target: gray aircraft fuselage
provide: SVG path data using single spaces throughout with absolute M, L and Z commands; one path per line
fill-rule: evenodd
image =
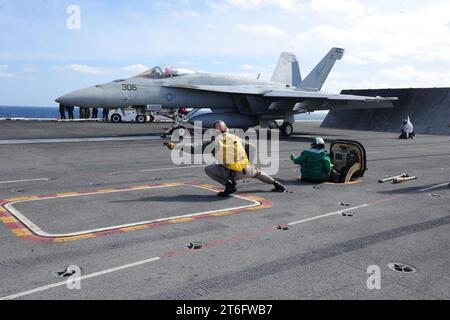
M 195 86 L 199 85 L 226 86 L 249 86 L 267 91 L 285 89 L 290 86 L 268 81 L 256 80 L 230 76 L 204 73 L 193 73 L 161 79 L 149 79 L 142 76 L 138 76 L 123 80 L 117 80 L 109 83 L 98 85 L 72 92 L 57 99 L 56 102 L 66 105 L 81 107 L 112 108 L 139 107 L 144 107 L 148 105 L 159 105 L 163 108 L 168 109 L 175 109 L 184 107 L 193 108 L 215 108 L 236 110 L 236 103 L 233 99 L 231 94 L 225 93 L 210 93 L 199 91 L 191 91 L 180 88 L 172 88 L 175 86 Z

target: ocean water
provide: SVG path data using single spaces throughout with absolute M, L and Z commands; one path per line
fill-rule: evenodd
M 0 106 L 0 118 L 59 118 L 59 109 L 56 107 L 18 107 Z M 316 113 L 296 115 L 296 120 L 324 121 L 326 114 L 322 112 L 320 113 Z M 75 118 L 78 114 L 77 108 L 75 111 Z
M 59 109 L 55 107 L 18 107 L 0 106 L 0 118 L 10 118 L 14 117 L 23 118 L 55 118 L 59 117 Z

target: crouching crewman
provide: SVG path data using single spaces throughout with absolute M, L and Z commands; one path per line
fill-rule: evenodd
M 274 186 L 274 192 L 285 192 L 286 188 L 281 184 L 258 168 L 254 165 L 250 163 L 250 151 L 254 151 L 256 148 L 246 141 L 230 133 L 226 124 L 222 121 L 218 121 L 212 126 L 222 134 L 221 135 L 199 146 L 184 143 L 176 144 L 169 142 L 163 143 L 171 150 L 181 150 L 195 154 L 196 148 L 201 148 L 202 153 L 207 147 L 212 148 L 212 152 L 218 164 L 209 165 L 205 170 L 206 174 L 215 181 L 225 186 L 225 190 L 217 195 L 223 197 L 227 197 L 236 192 L 237 181 L 249 178 L 254 178 L 266 183 Z
M 402 123 L 403 123 L 401 130 L 401 134 L 399 138 L 400 139 L 414 139 L 416 134 L 415 133 L 413 124 L 411 122 L 409 116 L 406 120 L 405 118 Z

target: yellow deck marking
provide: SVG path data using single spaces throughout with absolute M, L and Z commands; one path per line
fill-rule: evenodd
M 94 238 L 97 236 L 94 234 L 85 234 L 87 235 L 73 236 L 74 237 L 58 238 L 54 239 L 55 244 L 56 243 L 59 243 L 75 241 Z
M 171 220 L 170 223 L 177 224 L 175 223 L 180 223 L 187 222 L 195 220 L 194 218 L 179 218 L 181 219 Z
M 7 200 L 10 204 L 11 202 L 24 201 L 36 199 L 38 198 L 33 196 L 25 197 L 25 196 L 23 197 L 19 197 L 7 199 Z
M 235 212 L 233 211 L 221 211 L 223 212 L 219 212 L 211 214 L 212 216 L 219 217 L 233 214 Z
M 24 228 L 21 228 L 17 229 L 13 229 L 12 231 L 15 235 L 19 237 L 28 236 L 32 235 L 32 234 L 28 229 Z
M 97 193 L 108 193 L 117 192 L 117 189 L 113 188 L 110 188 L 106 189 L 101 189 L 94 191 Z
M 121 228 L 120 230 L 124 232 L 127 232 L 139 230 L 147 229 L 150 227 L 146 225 L 140 225 L 138 226 L 129 227 L 125 228 Z
M 339 185 L 337 186 L 341 185 L 343 186 L 348 185 L 352 185 L 359 184 L 363 181 L 359 180 L 354 180 L 356 181 L 353 181 L 345 183 L 337 183 L 329 182 L 325 182 L 326 185 Z
M 64 193 L 56 194 L 57 197 L 65 197 L 78 196 L 80 195 L 76 192 L 66 192 L 68 193 Z
M 130 190 L 138 190 L 147 189 L 150 187 L 147 185 L 143 185 L 139 186 L 131 187 Z
M 165 183 L 163 184 L 165 188 L 166 187 L 172 187 L 181 186 L 185 184 L 183 183 L 173 182 L 175 183 Z
M 19 221 L 16 218 L 12 217 L 0 217 L 0 221 L 4 223 L 15 223 Z

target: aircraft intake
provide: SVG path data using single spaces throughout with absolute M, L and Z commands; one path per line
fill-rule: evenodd
M 207 113 L 209 114 L 204 114 L 190 118 L 189 121 L 190 124 L 194 125 L 195 122 L 202 122 L 202 128 L 212 128 L 214 123 L 221 120 L 225 122 L 229 128 L 236 128 L 245 129 L 259 125 L 259 120 L 258 116 L 247 115 L 236 113 Z

